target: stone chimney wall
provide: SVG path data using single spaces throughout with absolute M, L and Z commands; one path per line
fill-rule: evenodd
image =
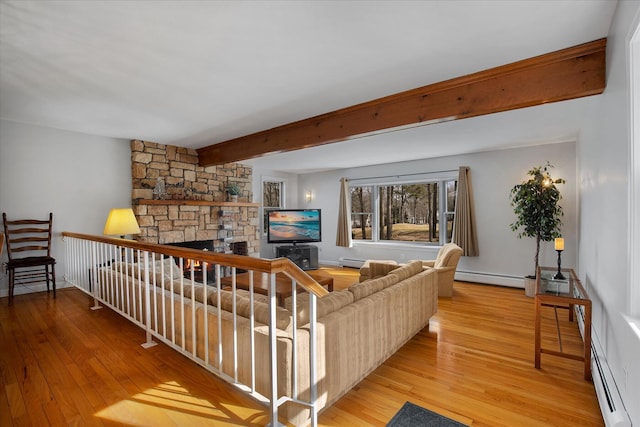
M 228 243 L 246 241 L 249 256 L 258 256 L 260 245 L 258 204 L 250 203 L 252 199 L 251 183 L 252 171 L 250 166 L 234 163 L 205 168 L 198 165 L 198 156 L 195 150 L 134 139 L 131 144 L 132 178 L 132 205 L 141 229 L 138 240 L 153 243 L 175 243 L 197 240 L 215 240 L 220 251 L 227 251 Z M 237 183 L 241 190 L 238 203 L 226 202 L 226 187 L 229 182 Z

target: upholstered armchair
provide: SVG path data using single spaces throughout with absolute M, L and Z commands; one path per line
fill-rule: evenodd
M 459 246 L 453 243 L 446 243 L 440 250 L 435 260 L 422 261 L 425 268 L 432 268 L 437 270 L 438 274 L 438 297 L 451 297 L 453 294 L 453 285 L 456 268 L 459 260 L 463 252 Z

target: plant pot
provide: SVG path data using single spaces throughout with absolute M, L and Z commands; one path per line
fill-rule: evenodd
M 525 276 L 524 281 L 525 295 L 528 297 L 535 297 L 536 278 L 531 276 Z
M 229 201 L 235 203 L 239 202 L 238 201 L 238 195 L 229 195 Z

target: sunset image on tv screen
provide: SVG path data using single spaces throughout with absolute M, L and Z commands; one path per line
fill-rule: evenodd
M 271 240 L 302 241 L 316 241 L 320 239 L 320 220 L 318 211 L 275 211 L 269 213 L 269 232 Z

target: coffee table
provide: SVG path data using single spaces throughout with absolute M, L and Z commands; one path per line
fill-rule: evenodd
M 292 293 L 291 278 L 279 272 L 276 276 L 276 296 L 278 305 L 284 308 L 286 298 L 291 297 Z M 269 276 L 261 273 L 254 273 L 253 278 L 253 292 L 268 296 Z M 329 292 L 333 292 L 333 278 L 314 271 L 305 271 L 322 286 L 326 287 Z M 249 290 L 249 283 L 250 273 L 242 273 L 236 275 L 236 288 L 245 290 Z M 221 284 L 226 287 L 232 287 L 232 277 L 222 277 Z M 305 291 L 302 287 L 298 285 L 297 291 Z

